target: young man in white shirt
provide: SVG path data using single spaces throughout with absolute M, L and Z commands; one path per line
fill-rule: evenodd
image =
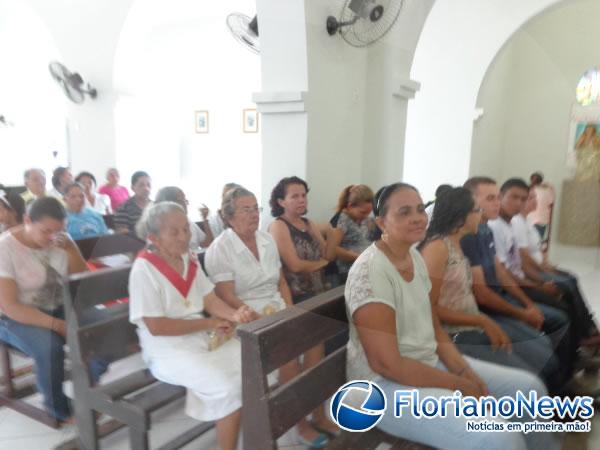
M 540 236 L 534 224 L 527 219 L 529 213 L 536 209 L 537 198 L 534 190 L 530 189 L 529 195 L 520 212 L 512 218 L 511 223 L 522 263 L 522 267 L 525 274 L 529 279 L 539 282 L 549 281 L 554 282 L 572 304 L 578 318 L 577 323 L 583 324 L 578 329 L 579 334 L 578 339 L 581 345 L 595 346 L 600 345 L 600 335 L 589 308 L 579 288 L 577 276 L 559 269 L 548 261 L 542 250 L 542 244 Z

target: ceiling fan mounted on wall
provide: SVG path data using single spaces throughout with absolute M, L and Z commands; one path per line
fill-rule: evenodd
M 230 13 L 226 19 L 226 23 L 230 31 L 236 40 L 249 50 L 256 54 L 260 53 L 259 38 L 257 15 L 251 18 L 241 13 Z
M 330 16 L 327 18 L 326 25 L 327 32 L 331 36 L 339 33 L 344 40 L 353 47 L 365 47 L 374 43 L 383 38 L 393 26 L 398 18 L 403 8 L 405 0 L 346 0 L 342 9 L 338 17 Z
M 97 98 L 97 90 L 88 83 L 84 81 L 80 74 L 76 72 L 71 72 L 66 66 L 56 61 L 54 61 L 49 64 L 49 70 L 53 79 L 58 83 L 69 100 L 77 104 L 83 103 L 86 95 L 93 99 Z

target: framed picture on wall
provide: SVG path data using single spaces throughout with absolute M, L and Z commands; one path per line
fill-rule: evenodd
M 243 133 L 257 133 L 259 129 L 259 115 L 256 109 L 243 109 Z
M 205 134 L 209 132 L 209 112 L 205 110 L 195 111 L 195 132 L 201 134 Z

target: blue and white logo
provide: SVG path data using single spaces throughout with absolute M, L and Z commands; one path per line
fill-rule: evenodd
M 333 420 L 339 427 L 347 431 L 354 432 L 363 432 L 371 429 L 378 424 L 385 412 L 387 404 L 386 398 L 384 393 L 378 385 L 372 382 L 364 380 L 356 380 L 345 384 L 335 394 L 331 402 L 330 409 L 330 413 Z

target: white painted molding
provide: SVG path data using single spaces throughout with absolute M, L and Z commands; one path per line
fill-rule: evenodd
M 477 108 L 474 110 L 473 121 L 476 122 L 477 122 L 483 117 L 484 113 L 484 108 Z
M 287 113 L 304 112 L 306 111 L 306 91 L 300 91 L 286 92 L 281 91 L 277 92 L 257 92 L 252 95 L 253 101 L 257 104 L 257 108 L 260 113 L 265 114 Z
M 406 78 L 399 80 L 398 85 L 398 89 L 392 93 L 394 97 L 402 98 L 406 100 L 409 100 L 414 98 L 416 94 L 421 88 L 421 84 L 417 81 Z

